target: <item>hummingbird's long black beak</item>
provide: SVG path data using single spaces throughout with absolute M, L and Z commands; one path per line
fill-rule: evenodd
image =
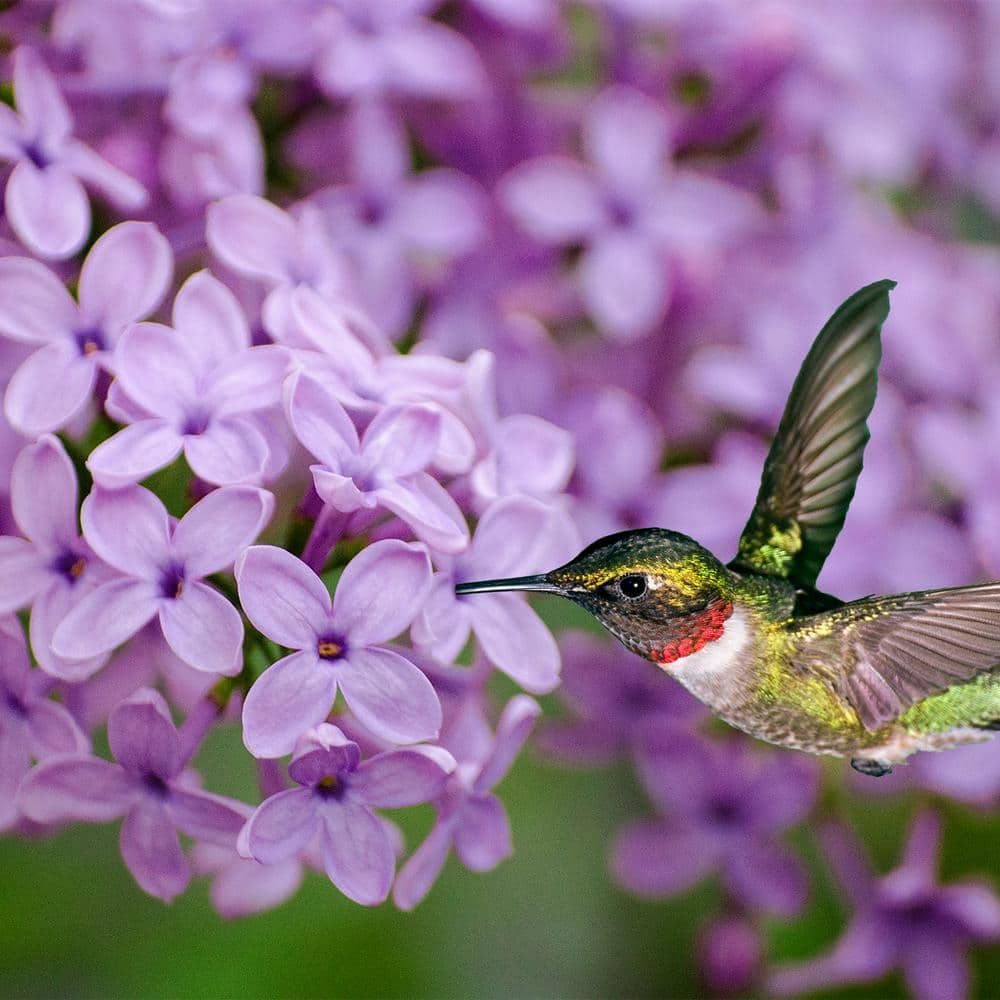
M 455 586 L 455 594 L 462 595 L 490 592 L 507 591 L 530 591 L 555 593 L 559 594 L 563 593 L 562 588 L 551 582 L 545 574 L 538 575 L 503 579 L 460 583 Z

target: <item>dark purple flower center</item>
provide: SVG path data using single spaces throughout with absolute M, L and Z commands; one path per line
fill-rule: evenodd
M 174 564 L 165 569 L 161 575 L 160 582 L 160 590 L 163 597 L 174 599 L 180 597 L 183 592 L 185 580 L 184 567 Z
M 22 699 L 10 691 L 4 691 L 4 704 L 10 713 L 20 718 L 26 718 L 28 714 L 27 707 Z
M 75 330 L 73 336 L 82 356 L 89 356 L 106 349 L 106 343 L 103 331 L 96 327 Z
M 315 794 L 321 798 L 326 799 L 340 800 L 343 796 L 346 790 L 346 786 L 342 778 L 336 775 L 326 775 L 318 781 L 314 787 Z
M 611 196 L 607 201 L 607 211 L 614 225 L 623 228 L 628 228 L 632 226 L 635 220 L 635 212 L 633 207 L 622 198 Z
M 149 793 L 158 798 L 163 799 L 169 797 L 169 787 L 161 776 L 152 772 L 146 772 L 142 777 L 142 781 L 144 786 Z
M 51 161 L 36 142 L 24 144 L 23 151 L 26 157 L 39 169 L 45 169 Z
M 345 652 L 345 642 L 342 636 L 334 635 L 326 635 L 319 638 L 317 642 L 317 653 L 320 658 L 326 660 L 335 660 L 341 658 Z
M 706 817 L 713 825 L 723 828 L 730 828 L 739 825 L 742 815 L 742 810 L 739 805 L 731 799 L 717 799 L 710 802 L 705 812 Z
M 52 571 L 62 576 L 69 584 L 75 584 L 86 568 L 86 558 L 71 550 L 66 550 L 53 560 L 51 567 Z
M 382 199 L 369 195 L 365 195 L 362 199 L 359 210 L 359 216 L 364 223 L 369 226 L 373 226 L 377 225 L 384 219 L 386 212 L 386 207 Z
M 182 435 L 190 435 L 195 436 L 204 433 L 207 429 L 209 425 L 211 417 L 209 412 L 205 410 L 194 410 L 186 415 L 181 431 Z

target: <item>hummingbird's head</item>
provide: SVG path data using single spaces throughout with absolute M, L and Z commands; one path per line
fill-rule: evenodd
M 727 616 L 731 611 L 732 576 L 714 555 L 686 535 L 660 528 L 648 528 L 617 533 L 596 541 L 563 566 L 537 576 L 459 584 L 455 589 L 459 595 L 502 590 L 521 590 L 554 593 L 582 605 L 633 652 L 656 659 L 678 636 L 701 634 L 692 628 L 692 623 L 715 618 L 723 607 Z

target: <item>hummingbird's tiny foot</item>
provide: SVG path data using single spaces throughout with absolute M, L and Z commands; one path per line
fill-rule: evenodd
M 881 777 L 893 772 L 893 765 L 885 762 L 874 759 L 862 758 L 851 758 L 851 766 L 858 772 L 871 777 Z

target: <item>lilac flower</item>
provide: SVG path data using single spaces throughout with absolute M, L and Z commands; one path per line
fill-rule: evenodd
M 901 866 L 879 879 L 874 878 L 857 843 L 843 828 L 830 824 L 823 831 L 823 843 L 829 861 L 855 911 L 844 934 L 827 955 L 805 963 L 777 969 L 770 978 L 769 991 L 782 996 L 811 992 L 842 984 L 876 982 L 896 967 L 901 967 L 909 989 L 918 1000 L 957 1000 L 968 994 L 969 984 L 965 951 L 970 944 L 996 942 L 1000 937 L 1000 901 L 988 884 L 968 881 L 946 886 L 937 885 L 936 872 L 941 823 L 935 815 L 925 811 L 913 821 Z
M 297 743 L 288 773 L 301 787 L 280 792 L 263 801 L 240 833 L 240 852 L 266 865 L 283 862 L 297 854 L 319 831 L 324 869 L 331 880 L 346 896 L 364 905 L 377 905 L 387 898 L 393 879 L 395 864 L 392 838 L 383 820 L 371 809 L 405 807 L 430 800 L 441 793 L 455 760 L 439 747 L 419 747 L 386 752 L 361 762 L 359 745 L 347 739 L 338 727 L 324 723 L 303 734 Z
M 90 743 L 66 708 L 47 697 L 48 682 L 39 671 L 32 671 L 22 628 L 14 617 L 4 616 L 0 618 L 0 831 L 8 829 L 17 822 L 19 815 L 15 794 L 33 759 L 43 760 L 56 755 L 70 753 L 86 753 Z
M 373 320 L 391 339 L 399 336 L 407 329 L 422 284 L 451 260 L 471 251 L 484 235 L 485 208 L 483 192 L 466 176 L 456 171 L 438 168 L 410 176 L 408 143 L 400 120 L 384 105 L 366 102 L 353 109 L 351 119 L 352 183 L 319 191 L 312 200 L 323 209 L 333 239 L 356 262 L 361 282 L 360 300 Z
M 32 650 L 41 667 L 53 676 L 72 681 L 83 680 L 101 667 L 107 658 L 106 653 L 73 662 L 57 656 L 49 649 L 55 629 L 74 605 L 111 574 L 79 534 L 77 519 L 78 490 L 75 470 L 61 443 L 52 435 L 47 435 L 25 447 L 16 460 L 11 481 L 11 503 L 15 521 L 26 538 L 0 537 L 0 614 L 31 606 L 30 635 Z
M 576 548 L 575 533 L 560 512 L 536 500 L 523 497 L 497 501 L 482 515 L 468 551 L 456 557 L 437 556 L 436 561 L 441 570 L 435 574 L 432 589 L 413 627 L 413 642 L 443 662 L 450 662 L 462 651 L 472 630 L 487 658 L 530 692 L 543 693 L 552 690 L 558 682 L 560 653 L 550 631 L 520 594 L 484 594 L 469 598 L 455 595 L 455 583 L 479 579 L 521 575 L 546 569 L 563 562 Z
M 269 445 L 252 414 L 280 403 L 280 385 L 288 361 L 284 349 L 271 346 L 251 348 L 249 327 L 232 292 L 205 270 L 188 278 L 176 296 L 173 313 L 174 329 L 151 323 L 136 324 L 122 337 L 115 354 L 116 384 L 121 394 L 109 398 L 109 409 L 132 424 L 97 447 L 86 462 L 97 483 L 112 488 L 134 483 L 169 464 L 182 450 L 194 473 L 212 484 L 257 483 L 263 478 L 269 461 Z
M 382 645 L 406 629 L 426 597 L 430 582 L 430 564 L 424 549 L 395 540 L 386 540 L 368 546 L 348 564 L 339 581 L 333 602 L 320 578 L 290 553 L 272 546 L 253 546 L 242 555 L 235 569 L 244 613 L 259 631 L 281 645 L 297 651 L 267 668 L 248 693 L 243 710 L 244 743 L 256 757 L 279 757 L 293 750 L 297 737 L 329 716 L 339 686 L 352 713 L 375 735 L 393 743 L 408 743 L 436 737 L 441 723 L 441 706 L 428 679 L 407 658 Z
M 429 835 L 404 865 L 398 874 L 393 892 L 394 903 L 403 910 L 411 910 L 426 896 L 441 870 L 452 846 L 463 865 L 474 871 L 490 871 L 512 852 L 508 820 L 502 803 L 491 791 L 505 776 L 527 738 L 541 709 L 535 701 L 526 695 L 516 695 L 506 706 L 497 725 L 495 738 L 486 745 L 478 745 L 472 754 L 469 746 L 453 747 L 459 762 L 437 804 L 438 818 Z
M 456 31 L 424 16 L 440 5 L 440 0 L 399 0 L 393 4 L 373 5 L 362 0 L 340 0 L 336 9 L 329 10 L 321 26 L 328 39 L 321 49 L 313 69 L 319 84 L 331 97 L 338 98 L 393 94 L 425 98 L 458 99 L 474 96 L 483 83 L 483 70 L 476 51 L 466 39 Z
M 563 665 L 559 695 L 577 717 L 567 720 L 551 720 L 540 732 L 536 742 L 541 748 L 563 761 L 584 765 L 602 764 L 623 753 L 642 754 L 650 741 L 667 729 L 690 727 L 706 718 L 706 709 L 658 667 L 601 637 L 580 631 L 567 631 L 560 634 L 559 642 Z
M 121 644 L 154 618 L 158 619 L 168 644 L 181 659 L 198 670 L 235 676 L 242 667 L 243 626 L 238 612 L 218 591 L 203 582 L 203 578 L 226 568 L 253 542 L 271 516 L 274 502 L 271 493 L 250 487 L 223 487 L 202 498 L 173 528 L 164 505 L 150 491 L 136 486 L 112 492 L 97 486 L 84 503 L 81 514 L 85 538 L 95 552 L 123 575 L 99 586 L 74 606 L 56 630 L 51 644 L 57 655 L 78 660 L 96 656 Z
M 300 442 L 319 462 L 311 467 L 316 491 L 327 505 L 344 513 L 385 508 L 410 525 L 416 536 L 442 552 L 459 552 L 468 544 L 468 530 L 460 509 L 441 484 L 425 470 L 434 459 L 440 440 L 440 416 L 433 408 L 417 405 L 392 405 L 381 410 L 360 439 L 344 408 L 318 380 L 300 371 L 291 376 L 286 386 L 286 405 L 289 421 Z
M 620 87 L 606 90 L 595 99 L 584 121 L 584 142 L 591 166 L 563 156 L 549 155 L 525 161 L 503 180 L 500 197 L 518 222 L 539 241 L 556 245 L 585 244 L 578 270 L 581 294 L 591 317 L 608 336 L 625 341 L 649 333 L 664 316 L 671 298 L 669 266 L 671 258 L 709 252 L 730 232 L 747 223 L 752 214 L 750 202 L 734 188 L 686 170 L 667 171 L 671 132 L 666 116 L 656 104 L 637 91 Z
M 612 865 L 616 876 L 626 888 L 645 896 L 670 896 L 684 891 L 713 871 L 719 871 L 728 890 L 749 909 L 784 915 L 796 913 L 804 903 L 807 889 L 805 872 L 796 858 L 773 838 L 806 816 L 817 794 L 817 774 L 813 763 L 798 755 L 752 754 L 736 739 L 725 745 L 714 744 L 673 730 L 660 734 L 659 743 L 642 756 L 639 769 L 645 787 L 666 818 L 633 823 L 619 833 L 613 849 Z
M 25 815 L 39 823 L 55 823 L 71 821 L 106 822 L 124 815 L 121 831 L 121 852 L 126 865 L 143 890 L 167 902 L 186 888 L 190 877 L 189 865 L 178 840 L 177 832 L 221 844 L 232 844 L 245 820 L 242 804 L 195 788 L 182 772 L 185 765 L 179 736 L 162 695 L 146 688 L 115 708 L 108 722 L 108 740 L 117 765 L 89 755 L 62 756 L 40 764 L 22 784 L 18 802 Z
M 306 289 L 323 299 L 337 302 L 348 298 L 348 273 L 343 260 L 331 242 L 317 207 L 304 205 L 295 217 L 265 199 L 251 195 L 235 194 L 209 206 L 206 213 L 206 239 L 210 248 L 223 264 L 241 276 L 263 283 L 270 290 L 261 311 L 265 328 L 278 342 L 293 339 L 297 324 L 292 306 L 292 295 L 298 289 Z
M 62 428 L 81 412 L 92 393 L 99 368 L 108 366 L 110 352 L 127 325 L 150 314 L 162 300 L 171 279 L 173 260 L 169 244 L 152 224 L 128 221 L 110 229 L 95 243 L 81 268 L 77 306 L 61 282 L 47 267 L 26 258 L 9 257 L 0 259 L 0 333 L 16 341 L 42 346 L 16 370 L 5 393 L 4 412 L 11 424 L 30 437 Z
M 59 259 L 69 257 L 81 247 L 90 228 L 90 208 L 81 180 L 96 187 L 124 209 L 138 209 L 148 199 L 144 187 L 97 155 L 90 147 L 72 138 L 73 119 L 54 79 L 33 50 L 21 46 L 14 55 L 14 83 L 17 113 L 5 105 L 0 109 L 0 158 L 16 164 L 7 182 L 5 193 L 5 215 L 21 241 L 38 256 Z

